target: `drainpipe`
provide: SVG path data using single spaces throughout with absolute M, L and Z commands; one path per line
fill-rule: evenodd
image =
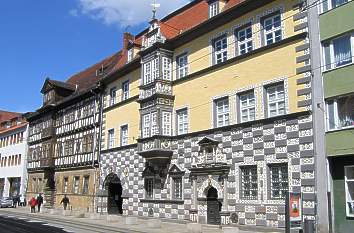
M 100 83 L 98 86 L 99 93 L 97 93 L 92 90 L 91 91 L 94 95 L 95 96 L 94 101 L 95 101 L 94 114 L 94 135 L 93 148 L 92 166 L 94 170 L 94 185 L 93 190 L 94 192 L 92 200 L 92 212 L 96 212 L 95 211 L 97 203 L 96 197 L 97 199 L 97 190 L 100 184 L 100 179 L 98 185 L 97 184 L 97 177 L 99 180 L 99 174 L 97 174 L 97 170 L 100 171 L 100 160 L 101 142 L 100 144 L 101 139 L 101 135 L 102 125 L 101 123 L 103 111 L 102 110 L 102 96 L 100 93 Z M 98 100 L 99 114 L 98 122 L 99 124 L 99 128 L 98 143 L 97 141 L 97 135 L 96 137 L 97 131 L 96 118 L 97 112 L 97 108 L 96 104 Z M 98 144 L 97 157 L 98 166 L 99 167 L 95 166 L 95 150 L 97 146 L 97 142 Z

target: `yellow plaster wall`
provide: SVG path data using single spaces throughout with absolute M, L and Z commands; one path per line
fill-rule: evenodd
M 123 125 L 128 124 L 128 138 L 129 136 L 128 143 L 130 144 L 135 143 L 139 133 L 139 122 L 140 118 L 139 111 L 140 105 L 134 100 L 132 101 L 106 112 L 105 114 L 106 118 L 105 131 L 106 139 L 105 137 L 106 142 L 104 143 L 105 147 L 103 148 L 107 149 L 108 143 L 107 144 L 108 136 L 108 130 L 114 128 L 115 134 L 115 144 L 114 142 L 115 147 L 120 146 L 120 127 Z
M 92 208 L 93 202 L 92 203 L 95 192 L 94 189 L 94 169 L 83 169 L 85 170 L 64 171 L 56 172 L 55 176 L 56 186 L 55 204 L 55 208 L 61 208 L 64 206 L 60 202 L 64 196 L 63 189 L 63 185 L 64 177 L 68 177 L 68 189 L 66 194 L 70 201 L 70 205 L 73 210 L 83 210 L 87 211 L 87 210 Z M 87 194 L 82 194 L 83 184 L 83 176 L 89 176 L 89 188 Z M 74 177 L 76 176 L 80 177 L 79 190 L 79 194 L 74 194 L 73 185 Z
M 115 81 L 106 86 L 104 100 L 105 102 L 105 106 L 108 107 L 110 106 L 110 89 L 116 86 L 117 90 L 116 97 L 117 95 L 116 103 L 117 103 L 121 102 L 122 98 L 122 83 L 128 80 L 129 80 L 129 97 L 131 97 L 135 96 L 139 94 L 140 76 L 141 69 L 139 68 L 135 70 L 124 76 L 115 79 Z
M 288 77 L 289 114 L 301 110 L 297 106 L 297 91 L 299 88 L 295 80 L 301 76 L 296 75 L 295 47 L 303 43 L 301 41 L 297 41 L 274 49 L 265 51 L 228 65 L 223 66 L 218 69 L 202 75 L 202 77 L 195 77 L 176 84 L 173 88 L 175 99 L 175 110 L 187 106 L 189 109 L 190 132 L 212 128 L 213 98 L 220 97 L 228 95 L 230 103 L 231 124 L 236 124 L 236 92 L 242 89 L 247 89 L 255 86 L 257 90 L 265 85 L 266 82 L 272 82 L 280 78 Z M 257 97 L 258 118 L 260 118 L 262 111 L 261 105 L 263 96 L 259 91 Z
M 175 57 L 187 51 L 188 51 L 189 73 L 193 73 L 208 67 L 211 65 L 212 61 L 211 54 L 212 50 L 210 40 L 220 33 L 228 31 L 228 37 L 227 41 L 228 45 L 228 58 L 234 57 L 235 53 L 235 48 L 234 27 L 249 21 L 249 19 L 253 19 L 252 28 L 253 36 L 253 40 L 255 43 L 255 49 L 261 47 L 260 43 L 260 23 L 256 16 L 261 14 L 275 7 L 280 6 L 284 6 L 284 11 L 282 15 L 284 32 L 284 37 L 286 38 L 295 35 L 294 28 L 295 23 L 292 16 L 299 11 L 297 10 L 293 10 L 294 1 L 288 0 L 286 1 L 282 0 L 278 0 L 249 13 L 226 24 L 190 42 L 183 45 L 175 50 Z M 173 68 L 176 68 L 176 63 L 174 58 Z M 173 72 L 175 77 L 176 72 Z

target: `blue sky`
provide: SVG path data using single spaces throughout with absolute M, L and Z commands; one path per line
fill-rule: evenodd
M 150 0 L 38 0 L 34 1 L 22 0 L 1 1 L 0 8 L 0 64 L 1 69 L 0 80 L 0 109 L 23 112 L 32 111 L 41 106 L 42 99 L 40 90 L 46 77 L 58 80 L 63 80 L 108 56 L 116 52 L 121 48 L 123 32 L 128 28 L 129 33 L 139 33 L 146 25 L 151 16 Z M 188 0 L 168 0 L 169 4 L 163 4 L 161 0 L 161 5 L 158 16 L 162 16 L 188 2 Z

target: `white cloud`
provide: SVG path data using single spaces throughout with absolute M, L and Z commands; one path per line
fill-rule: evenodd
M 151 19 L 152 13 L 151 6 L 152 0 L 77 0 L 79 4 L 79 10 L 82 14 L 90 16 L 94 19 L 99 20 L 108 25 L 112 25 L 113 24 L 121 26 L 119 27 L 135 26 L 145 22 L 147 22 Z M 161 5 L 157 13 L 158 18 L 164 17 L 169 13 L 190 2 L 190 0 L 157 0 Z

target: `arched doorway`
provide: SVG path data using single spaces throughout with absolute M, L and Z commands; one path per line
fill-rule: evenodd
M 123 214 L 122 207 L 123 202 L 122 197 L 122 187 L 121 182 L 119 178 L 116 174 L 112 173 L 107 176 L 104 184 L 105 188 L 108 192 L 107 209 L 108 214 Z
M 218 200 L 218 193 L 217 189 L 212 186 L 211 186 L 206 190 L 207 202 L 207 223 L 210 224 L 215 224 L 217 225 L 221 223 L 220 211 L 221 209 L 221 204 Z

